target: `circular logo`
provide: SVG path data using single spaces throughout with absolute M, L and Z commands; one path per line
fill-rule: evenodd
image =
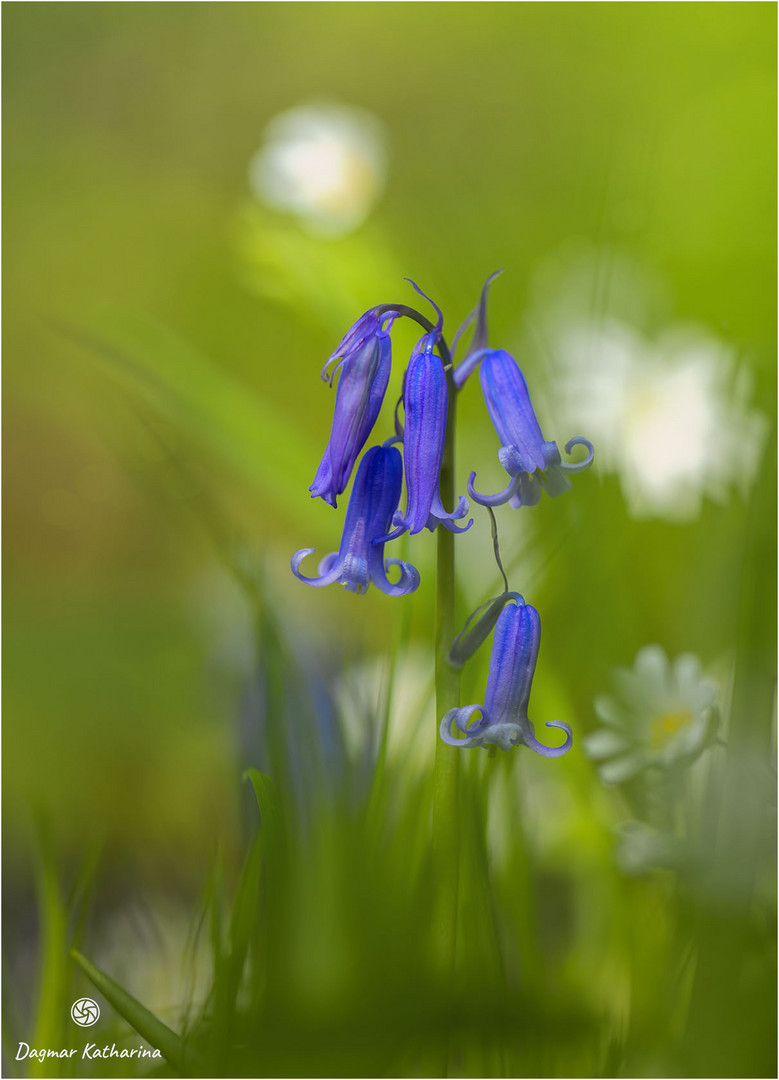
M 96 1001 L 88 997 L 84 997 L 75 1001 L 72 1006 L 70 1013 L 73 1020 L 76 1024 L 82 1027 L 89 1027 L 96 1023 L 100 1015 L 100 1008 Z

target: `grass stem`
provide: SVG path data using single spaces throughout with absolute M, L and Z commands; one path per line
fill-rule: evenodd
M 455 968 L 459 865 L 459 808 L 458 791 L 460 764 L 458 749 L 445 744 L 436 733 L 436 745 L 434 773 L 432 855 L 435 887 L 434 928 L 434 949 L 441 976 L 450 986 Z M 438 723 L 448 709 L 459 706 L 460 672 L 449 663 L 448 654 L 455 635 L 455 571 L 454 534 L 440 526 L 437 531 L 437 564 L 435 654 L 436 715 Z M 455 504 L 454 455 L 456 393 L 448 366 L 449 398 L 446 437 L 440 479 L 440 495 L 445 508 Z M 447 1075 L 447 1063 L 444 1059 L 441 1075 Z

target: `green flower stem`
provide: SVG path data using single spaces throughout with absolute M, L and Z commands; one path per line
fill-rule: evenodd
M 459 805 L 458 794 L 460 754 L 457 748 L 448 745 L 436 734 L 434 781 L 432 854 L 436 894 L 434 914 L 434 947 L 442 975 L 449 980 L 454 970 L 455 960 L 459 865 Z M 437 562 L 435 660 L 436 716 L 437 724 L 448 710 L 459 706 L 460 672 L 449 663 L 448 655 L 456 633 L 455 616 L 455 534 L 439 526 L 437 533 Z M 440 496 L 445 507 L 452 507 L 455 501 L 454 456 L 456 393 L 449 364 L 447 371 L 449 398 L 445 446 L 440 477 Z
M 434 774 L 432 855 L 435 893 L 434 905 L 433 948 L 440 975 L 450 981 L 455 967 L 459 868 L 459 808 L 458 793 L 460 762 L 460 751 L 438 739 L 437 729 Z M 455 534 L 439 526 L 437 533 L 437 570 L 435 636 L 435 679 L 437 724 L 449 709 L 459 706 L 460 671 L 449 663 L 448 655 L 456 634 L 455 615 Z M 448 346 L 442 336 L 437 344 L 447 377 L 448 395 L 447 424 L 439 487 L 440 496 L 444 507 L 453 507 L 455 502 L 454 457 L 457 389 L 452 376 L 452 361 Z M 416 310 L 402 304 L 383 305 L 380 311 L 393 310 L 414 320 L 429 333 L 434 325 Z

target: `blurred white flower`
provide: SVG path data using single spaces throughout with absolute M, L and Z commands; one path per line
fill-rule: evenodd
M 192 913 L 160 896 L 151 908 L 130 902 L 115 912 L 103 927 L 102 942 L 98 945 L 97 962 L 114 976 L 120 984 L 155 1014 L 177 1028 L 189 1010 L 201 1008 L 206 999 L 212 977 L 212 960 L 207 934 L 193 933 Z
M 636 517 L 662 517 L 673 520 L 691 519 L 699 514 L 703 497 L 725 502 L 732 485 L 738 485 L 745 494 L 755 477 L 766 427 L 765 416 L 749 408 L 750 387 L 747 369 L 737 366 L 732 350 L 714 336 L 692 327 L 673 327 L 655 341 L 649 342 L 627 325 L 611 319 L 598 326 L 584 323 L 572 326 L 555 336 L 553 348 L 560 365 L 553 394 L 565 416 L 560 420 L 586 432 L 596 445 L 599 467 L 619 475 L 630 514 Z
M 263 144 L 249 163 L 249 185 L 256 198 L 276 208 L 291 212 L 312 232 L 327 235 L 339 235 L 353 230 L 366 218 L 382 190 L 386 172 L 386 141 L 383 124 L 366 110 L 341 105 L 312 103 L 280 113 L 269 122 Z
M 692 760 L 705 748 L 712 733 L 712 709 L 716 696 L 716 685 L 701 676 L 699 659 L 691 654 L 682 654 L 672 664 L 658 645 L 648 645 L 638 652 L 633 669 L 617 669 L 613 676 L 615 696 L 595 699 L 595 710 L 605 725 L 585 738 L 584 747 L 589 757 L 600 762 L 599 773 L 605 783 L 623 783 L 650 766 L 668 767 L 676 762 Z

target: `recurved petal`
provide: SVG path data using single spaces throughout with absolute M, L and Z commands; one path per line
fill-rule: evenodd
M 340 566 L 338 559 L 338 553 L 334 553 L 335 561 L 325 573 L 315 578 L 310 578 L 300 573 L 299 568 L 302 561 L 306 556 L 314 553 L 316 549 L 301 549 L 293 555 L 291 562 L 291 570 L 298 579 L 307 584 L 318 587 L 327 585 L 339 580 Z M 333 556 L 326 556 L 321 565 Z
M 593 445 L 589 440 L 582 436 L 575 436 L 568 441 L 565 447 L 566 454 L 570 454 L 574 446 L 581 445 L 587 447 L 587 454 L 583 460 L 576 462 L 560 462 L 560 467 L 564 472 L 573 473 L 584 471 L 592 464 L 594 457 L 594 449 Z
M 446 512 L 441 502 L 439 494 L 435 493 L 426 527 L 432 533 L 439 525 L 454 533 L 461 533 L 467 531 L 473 524 L 473 518 L 465 526 L 459 527 L 453 523 L 463 518 L 469 512 L 469 504 L 467 499 L 461 496 L 455 509 L 451 514 Z
M 436 519 L 435 515 L 431 514 L 426 527 L 433 533 L 436 527 L 440 526 L 450 532 L 458 534 L 464 533 L 470 529 L 475 522 L 471 518 L 465 526 L 457 526 L 452 518 L 448 516 Z
M 545 726 L 558 728 L 566 732 L 566 740 L 561 746 L 554 748 L 548 747 L 538 742 L 535 736 L 533 724 L 529 720 L 525 720 L 523 727 L 522 742 L 541 756 L 552 758 L 562 756 L 571 748 L 573 740 L 572 731 L 569 725 L 563 721 L 547 721 Z
M 444 716 L 440 724 L 439 733 L 444 742 L 450 745 L 466 748 L 481 745 L 481 738 L 476 734 L 484 725 L 483 706 L 475 704 L 463 707 L 451 709 Z M 471 717 L 476 712 L 482 712 L 482 719 L 468 732 L 468 723 Z M 465 734 L 465 737 L 457 736 L 452 733 L 452 729 L 455 724 L 459 731 Z
M 387 558 L 383 566 L 380 559 L 372 568 L 372 579 L 378 588 L 387 595 L 395 597 L 406 595 L 416 591 L 420 583 L 420 575 L 417 569 L 410 563 L 393 558 Z M 399 581 L 393 584 L 387 578 L 387 567 L 398 566 L 401 572 Z
M 507 487 L 501 491 L 493 495 L 482 494 L 476 491 L 473 485 L 475 479 L 476 473 L 472 472 L 469 479 L 467 488 L 468 494 L 473 500 L 481 505 L 493 507 L 502 505 L 515 495 L 519 486 L 520 480 L 519 476 L 512 477 L 511 481 Z
M 339 559 L 339 552 L 331 552 L 323 557 L 319 564 L 318 569 L 319 575 L 323 576 L 329 573 L 335 566 Z

